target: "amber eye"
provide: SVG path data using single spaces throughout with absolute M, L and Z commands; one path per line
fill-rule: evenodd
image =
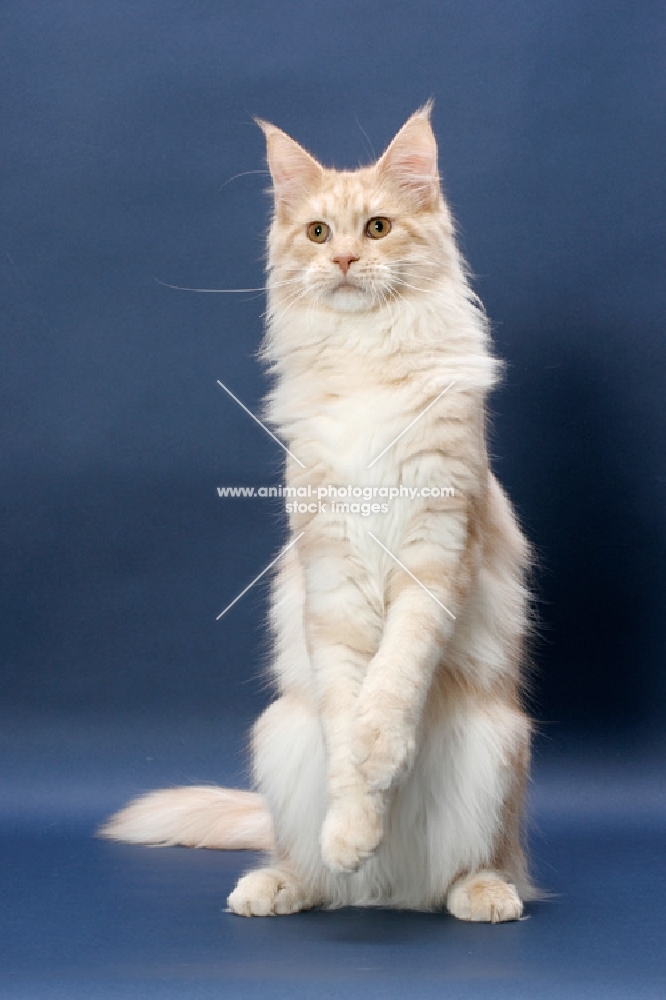
M 312 241 L 319 244 L 326 242 L 330 234 L 330 227 L 325 223 L 320 221 L 316 221 L 309 224 L 307 231 L 308 238 Z
M 374 217 L 367 222 L 365 230 L 365 235 L 373 239 L 381 239 L 388 235 L 391 230 L 391 223 L 389 219 L 384 217 Z

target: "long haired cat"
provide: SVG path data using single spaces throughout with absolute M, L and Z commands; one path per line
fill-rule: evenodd
M 293 543 L 279 563 L 271 604 L 276 696 L 252 730 L 255 792 L 196 787 L 152 792 L 108 820 L 101 835 L 130 842 L 267 850 L 268 862 L 241 878 L 227 901 L 232 912 L 243 916 L 285 914 L 316 906 L 377 905 L 418 909 L 446 908 L 459 919 L 496 922 L 520 918 L 524 900 L 534 897 L 520 841 L 531 726 L 521 704 L 521 673 L 528 612 L 525 576 L 529 552 L 506 497 L 490 470 L 486 442 L 486 395 L 499 377 L 483 311 L 470 289 L 439 180 L 436 145 L 428 105 L 410 118 L 375 164 L 352 172 L 326 169 L 283 131 L 263 121 L 275 210 L 268 238 L 268 320 L 263 352 L 274 378 L 265 416 L 291 451 L 286 463 L 286 484 L 320 495 L 330 487 L 363 487 L 379 502 L 360 508 L 336 499 L 292 504 L 290 527 Z

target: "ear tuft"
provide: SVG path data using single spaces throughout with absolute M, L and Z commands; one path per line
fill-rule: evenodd
M 314 187 L 320 182 L 323 170 L 320 164 L 301 146 L 279 128 L 259 118 L 254 119 L 263 132 L 266 138 L 268 166 L 272 177 L 276 211 L 287 213 Z
M 434 101 L 429 100 L 425 105 L 414 113 L 399 131 L 377 163 L 376 168 L 379 174 L 397 186 L 421 208 L 434 207 L 438 200 L 440 188 L 437 160 L 437 145 L 430 121 Z

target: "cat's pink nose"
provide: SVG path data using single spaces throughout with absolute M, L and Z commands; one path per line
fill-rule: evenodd
M 333 258 L 333 261 L 339 265 L 344 275 L 346 275 L 352 262 L 358 261 L 360 257 L 349 255 L 340 255 Z

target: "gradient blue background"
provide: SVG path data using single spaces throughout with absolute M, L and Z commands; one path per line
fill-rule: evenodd
M 662 995 L 666 967 L 654 935 L 665 927 L 654 886 L 666 888 L 661 852 L 666 816 L 661 771 L 665 709 L 665 286 L 666 13 L 662 2 L 607 0 L 347 2 L 5 2 L 0 9 L 2 122 L 2 492 L 2 829 L 5 837 L 8 962 L 0 990 L 12 996 L 182 996 L 265 995 L 265 976 L 277 975 L 285 995 L 406 995 L 397 975 L 413 967 L 423 995 L 535 994 L 609 996 Z M 266 585 L 258 585 L 218 623 L 214 617 L 272 558 L 284 540 L 284 521 L 276 501 L 219 500 L 217 486 L 280 483 L 281 449 L 215 384 L 218 378 L 255 411 L 267 385 L 255 355 L 261 336 L 262 295 L 200 295 L 166 289 L 155 280 L 194 287 L 260 287 L 268 202 L 262 137 L 251 118 L 259 114 L 289 131 L 325 163 L 351 168 L 379 153 L 410 113 L 432 95 L 444 182 L 508 375 L 493 399 L 492 456 L 539 556 L 535 584 L 541 621 L 531 706 L 540 724 L 534 795 L 534 853 L 541 882 L 562 895 L 510 929 L 455 928 L 449 919 L 383 914 L 310 915 L 259 925 L 233 921 L 219 909 L 246 857 L 126 849 L 89 840 L 96 823 L 130 794 L 168 782 L 247 780 L 243 730 L 269 697 L 264 685 Z

